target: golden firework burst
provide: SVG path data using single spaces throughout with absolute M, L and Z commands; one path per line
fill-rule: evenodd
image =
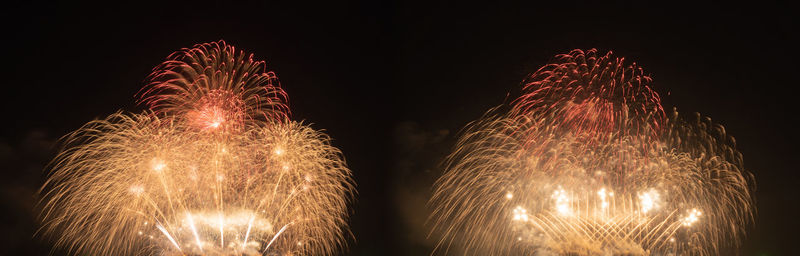
M 525 81 L 524 94 L 506 111 L 500 106 L 467 127 L 448 159 L 444 175 L 437 181 L 431 202 L 434 233 L 442 236 L 435 253 L 454 253 L 474 255 L 527 255 L 531 254 L 594 255 L 717 255 L 724 247 L 737 247 L 747 224 L 753 221 L 752 175 L 743 169 L 742 158 L 734 143 L 721 126 L 699 116 L 689 121 L 680 118 L 675 110 L 668 116 L 662 109 L 659 96 L 649 86 L 650 79 L 636 65 L 625 65 L 623 58 L 613 58 L 611 53 L 597 57 L 595 49 L 587 52 L 577 50 L 557 57 L 556 61 L 535 72 Z
M 285 94 L 271 72 L 265 72 L 263 63 L 221 41 L 216 43 L 201 44 L 175 53 L 154 71 L 149 85 L 143 89 L 143 101 L 153 109 L 140 114 L 116 113 L 105 119 L 92 121 L 65 138 L 66 149 L 54 160 L 50 177 L 42 188 L 44 233 L 56 238 L 56 245 L 78 254 L 105 255 L 331 255 L 343 248 L 347 227 L 348 204 L 354 191 L 351 175 L 339 150 L 331 145 L 328 136 L 302 123 L 289 120 Z

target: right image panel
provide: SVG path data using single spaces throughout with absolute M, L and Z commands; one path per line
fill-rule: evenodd
M 612 53 L 589 49 L 561 54 L 526 78 L 522 84 L 521 96 L 490 110 L 459 133 L 454 147 L 444 162 L 444 172 L 435 183 L 430 201 L 432 234 L 438 238 L 433 255 L 716 255 L 739 246 L 744 233 L 753 222 L 755 181 L 752 174 L 746 170 L 734 140 L 722 126 L 699 114 L 681 114 L 674 108 L 665 109 L 657 92 L 651 86 L 652 79 L 635 63 Z

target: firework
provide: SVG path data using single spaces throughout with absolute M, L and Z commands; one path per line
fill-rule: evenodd
M 613 58 L 611 53 L 599 56 L 592 50 L 585 52 L 577 50 L 557 57 L 555 61 L 529 76 L 524 83 L 523 95 L 510 106 L 501 106 L 490 111 L 482 118 L 468 125 L 447 161 L 445 174 L 437 181 L 431 202 L 433 230 L 442 237 L 435 252 L 445 254 L 452 252 L 474 255 L 715 255 L 728 248 L 735 248 L 744 234 L 745 227 L 752 222 L 752 190 L 754 182 L 750 173 L 743 169 L 742 156 L 736 149 L 734 141 L 721 126 L 699 116 L 686 120 L 673 111 L 668 114 L 662 108 L 658 94 L 649 87 L 650 80 L 636 64 L 626 65 L 623 58 Z
M 331 255 L 343 248 L 346 233 L 347 205 L 352 197 L 353 185 L 350 173 L 339 150 L 331 145 L 328 136 L 303 124 L 289 120 L 286 96 L 273 73 L 264 71 L 264 64 L 222 42 L 197 45 L 175 53 L 154 70 L 149 84 L 142 90 L 142 101 L 152 108 L 141 114 L 116 113 L 103 120 L 92 121 L 65 138 L 66 148 L 54 161 L 51 175 L 43 188 L 43 232 L 56 238 L 56 245 L 77 254 L 110 255 Z

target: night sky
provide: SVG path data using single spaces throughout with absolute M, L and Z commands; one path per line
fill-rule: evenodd
M 140 2 L 130 5 L 63 3 L 6 3 L 0 10 L 3 51 L 0 151 L 0 255 L 47 255 L 52 249 L 51 242 L 36 237 L 36 191 L 46 178 L 46 165 L 59 150 L 58 138 L 92 120 L 122 110 L 140 113 L 134 97 L 152 68 L 178 49 L 221 39 L 266 61 L 268 69 L 275 71 L 289 97 L 294 120 L 303 120 L 330 135 L 341 150 L 354 174 L 358 193 L 352 206 L 351 229 L 353 234 L 347 255 L 429 255 L 434 239 L 427 239 L 427 204 L 433 182 L 442 172 L 441 161 L 453 146 L 459 130 L 491 108 L 519 97 L 521 80 L 557 55 L 578 48 L 611 51 L 642 66 L 662 97 L 665 110 L 676 106 L 683 115 L 699 112 L 724 125 L 744 155 L 745 167 L 756 175 L 757 218 L 741 248 L 742 255 L 796 255 L 800 186 L 797 87 L 798 68 L 797 11 L 786 6 L 752 2 L 746 5 L 705 4 L 695 3 L 670 6 L 642 6 L 638 4 L 582 4 L 568 0 L 551 6 L 385 1 L 311 3 L 303 2 L 293 4 L 261 2 L 203 4 L 189 1 L 147 4 Z

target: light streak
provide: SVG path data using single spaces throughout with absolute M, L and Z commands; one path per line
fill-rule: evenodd
M 165 229 L 159 224 L 157 224 L 157 227 L 169 240 L 180 252 L 181 250 L 181 248 L 180 247 L 174 239 L 169 233 L 166 229 Z
M 265 252 L 270 248 L 273 243 L 288 227 L 291 223 L 284 225 L 273 237 L 267 245 L 264 250 Z M 299 241 L 298 244 L 298 245 L 302 245 Z

